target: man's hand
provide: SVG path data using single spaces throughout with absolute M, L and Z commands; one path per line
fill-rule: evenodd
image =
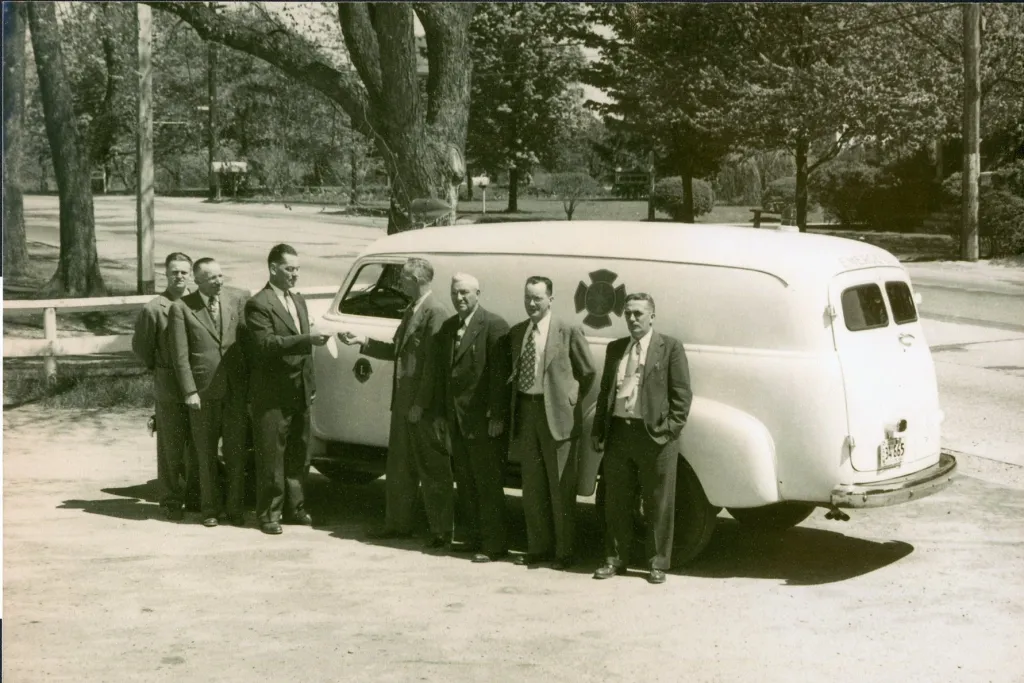
M 415 405 L 410 408 L 407 417 L 408 421 L 412 424 L 417 424 L 422 416 L 423 410 L 421 406 Z
M 198 393 L 194 392 L 185 397 L 184 402 L 186 406 L 192 410 L 197 411 L 201 409 L 201 401 Z
M 504 432 L 505 428 L 503 420 L 491 418 L 488 423 L 488 435 L 493 438 L 501 436 Z
M 325 345 L 330 338 L 331 335 L 321 334 L 310 334 L 311 342 L 314 346 L 321 346 Z
M 365 344 L 366 338 L 359 335 L 356 335 L 350 332 L 346 331 L 344 332 L 339 332 L 338 337 L 341 342 L 347 345 L 360 345 Z
M 592 447 L 594 451 L 599 452 L 603 452 L 605 445 L 604 440 L 596 435 L 592 435 L 591 439 L 592 441 Z

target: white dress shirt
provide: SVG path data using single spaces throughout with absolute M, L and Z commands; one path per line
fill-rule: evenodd
M 637 417 L 641 415 L 641 384 L 648 351 L 653 333 L 653 326 L 645 335 L 638 340 L 631 340 L 618 366 L 616 384 L 616 397 L 613 415 L 617 417 Z M 631 410 L 626 409 L 626 398 L 618 395 L 624 384 L 628 379 L 626 375 L 630 354 L 634 351 L 634 347 L 638 347 L 639 351 L 638 365 L 636 371 L 637 375 L 636 382 L 636 398 Z
M 274 285 L 273 283 L 269 283 L 271 288 L 286 310 L 290 315 L 297 331 L 301 332 L 301 324 L 293 298 L 288 293 Z
M 536 323 L 529 322 L 520 352 L 520 357 L 536 324 L 537 333 L 535 340 L 536 355 L 534 369 L 534 382 L 530 389 L 524 393 L 534 395 L 543 394 L 543 373 L 545 352 L 551 318 L 549 310 L 542 319 Z

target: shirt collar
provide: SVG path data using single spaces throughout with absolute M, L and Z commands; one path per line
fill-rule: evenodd
M 469 325 L 473 317 L 479 308 L 478 304 L 463 321 L 462 319 L 462 325 L 468 328 Z
M 198 292 L 204 307 L 209 307 L 209 297 L 199 290 L 196 291 Z
M 551 318 L 551 314 L 549 309 L 545 314 L 543 318 L 539 321 L 535 323 L 539 335 L 546 337 L 549 327 Z M 532 320 L 529 323 L 534 324 Z
M 415 303 L 413 307 L 413 314 L 418 310 L 425 300 L 432 292 L 432 290 L 428 290 L 427 292 L 420 296 L 418 300 Z
M 269 285 L 278 298 L 283 299 L 287 298 L 287 293 L 283 290 L 278 287 L 271 282 L 268 282 Z
M 645 359 L 647 351 L 648 351 L 653 334 L 653 325 L 642 338 L 638 340 L 633 340 L 631 336 L 631 341 L 635 341 L 639 346 L 639 353 L 641 360 Z

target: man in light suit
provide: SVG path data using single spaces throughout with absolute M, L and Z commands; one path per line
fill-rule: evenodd
M 386 520 L 384 526 L 369 533 L 370 538 L 396 538 L 411 536 L 417 491 L 421 487 L 430 528 L 426 547 L 439 550 L 450 542 L 453 523 L 453 482 L 450 460 L 431 421 L 422 419 L 431 387 L 423 380 L 425 367 L 432 354 L 435 335 L 450 314 L 449 309 L 432 292 L 433 266 L 423 258 L 409 258 L 402 270 L 401 287 L 411 301 L 391 342 L 380 341 L 346 332 L 339 333 L 340 340 L 348 345 L 359 344 L 363 354 L 376 358 L 395 361 L 388 454 L 386 465 Z
M 512 429 L 511 450 L 521 463 L 523 505 L 526 522 L 528 545 L 527 553 L 516 557 L 516 564 L 527 565 L 553 558 L 555 569 L 567 569 L 573 562 L 578 455 L 576 445 L 583 424 L 581 402 L 592 386 L 596 373 L 588 342 L 582 329 L 553 317 L 550 312 L 553 296 L 553 284 L 547 277 L 533 276 L 525 281 L 524 303 L 529 319 L 514 326 L 508 336 L 511 357 L 517 358 L 510 380 L 512 384 L 510 407 Z
M 183 402 L 173 367 L 172 352 L 168 335 L 168 316 L 171 305 L 186 293 L 191 273 L 192 261 L 185 253 L 173 252 L 165 258 L 166 289 L 146 304 L 137 317 L 132 340 L 132 349 L 141 362 L 153 373 L 157 451 L 157 478 L 162 490 L 161 507 L 165 508 L 169 520 L 180 521 L 184 518 L 186 483 L 196 473 L 188 455 L 193 451 L 190 443 L 188 409 Z
M 648 581 L 654 584 L 664 583 L 671 561 L 674 532 L 676 477 L 678 455 L 675 443 L 687 420 L 692 400 L 688 365 L 682 342 L 654 331 L 655 305 L 652 297 L 644 292 L 626 296 L 624 315 L 631 335 L 608 344 L 592 433 L 593 447 L 604 452 L 603 475 L 606 487 L 606 563 L 593 574 L 595 579 L 606 579 L 625 572 L 633 539 L 633 511 L 637 485 L 641 491 L 647 525 L 646 558 L 650 570 Z
M 247 425 L 245 411 L 247 386 L 245 362 L 238 339 L 241 320 L 241 293 L 225 290 L 219 264 L 211 257 L 195 261 L 192 271 L 199 290 L 184 296 L 172 305 L 169 317 L 169 328 L 175 372 L 185 405 L 190 409 L 191 430 L 198 461 L 203 525 L 214 528 L 225 511 L 232 524 L 244 526 L 243 506 Z M 226 506 L 218 478 L 218 444 L 222 440 L 228 483 Z
M 465 538 L 459 543 L 453 542 L 452 549 L 457 551 L 476 552 L 471 559 L 478 563 L 491 562 L 507 555 L 505 498 L 503 488 L 505 449 L 504 435 L 508 421 L 507 379 L 510 368 L 505 340 L 509 327 L 504 319 L 479 305 L 480 285 L 474 276 L 458 272 L 451 281 L 451 297 L 457 313 L 443 324 L 436 338 L 433 362 L 427 366 L 433 393 L 424 397 L 424 408 L 429 407 L 439 433 L 446 431 L 449 437 L 457 491 L 455 512 L 457 534 Z
M 257 514 L 262 532 L 275 535 L 282 533 L 281 522 L 312 526 L 312 519 L 305 509 L 303 488 L 309 465 L 307 449 L 309 432 L 309 409 L 315 393 L 311 348 L 327 343 L 329 335 L 311 334 L 308 310 L 302 295 L 292 291 L 299 276 L 299 258 L 294 248 L 286 244 L 277 244 L 268 254 L 269 283 L 246 302 L 245 311 L 251 369 L 249 397 L 257 455 Z

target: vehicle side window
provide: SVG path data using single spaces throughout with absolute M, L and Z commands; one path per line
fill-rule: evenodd
M 339 304 L 339 312 L 342 314 L 401 320 L 404 310 L 409 304 L 409 299 L 401 290 L 399 286 L 402 264 L 369 263 L 362 266 L 357 273 L 355 278 Z
M 899 325 L 917 321 L 918 317 L 912 294 L 908 285 L 902 281 L 890 281 L 885 284 L 886 291 L 895 323 Z
M 848 330 L 855 331 L 885 327 L 888 325 L 888 315 L 880 288 L 875 284 L 865 284 L 846 289 L 842 294 L 841 299 L 844 319 Z

